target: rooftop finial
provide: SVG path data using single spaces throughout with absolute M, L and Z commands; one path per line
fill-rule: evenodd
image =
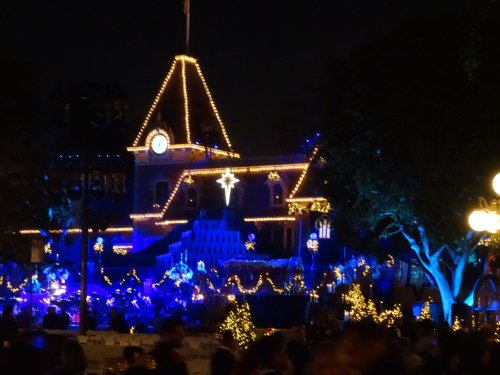
M 184 12 L 186 16 L 186 39 L 185 43 L 186 43 L 185 48 L 186 50 L 185 52 L 188 56 L 189 54 L 189 42 L 190 22 L 190 0 L 184 0 Z

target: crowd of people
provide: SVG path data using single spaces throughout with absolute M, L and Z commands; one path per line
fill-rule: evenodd
M 219 336 L 219 346 L 212 352 L 209 371 L 211 375 L 323 375 L 352 374 L 465 375 L 500 374 L 500 344 L 495 341 L 487 330 L 475 331 L 458 330 L 454 331 L 446 324 L 436 325 L 432 320 L 398 319 L 390 329 L 368 320 L 345 322 L 340 326 L 320 329 L 313 325 L 296 324 L 286 335 L 278 331 L 254 341 L 244 350 L 239 350 L 232 331 L 221 332 Z M 0 321 L 0 373 L 5 374 L 16 374 L 21 373 L 47 375 L 84 374 L 87 364 L 84 347 L 69 336 L 50 334 L 34 330 L 19 330 L 11 308 L 5 305 Z M 122 359 L 108 369 L 109 374 L 140 375 L 189 375 L 188 366 L 178 350 L 182 347 L 187 328 L 181 318 L 167 318 L 158 326 L 159 340 L 151 351 L 147 352 L 141 347 L 124 347 Z

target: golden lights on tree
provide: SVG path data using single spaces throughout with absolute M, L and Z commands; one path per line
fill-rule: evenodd
M 432 299 L 429 298 L 424 304 L 421 310 L 419 315 L 417 316 L 417 320 L 422 321 L 420 320 L 428 319 L 432 320 L 432 317 L 430 311 L 430 303 L 432 303 Z
M 375 322 L 386 325 L 389 327 L 394 325 L 396 319 L 400 318 L 403 316 L 400 305 L 395 305 L 393 309 L 387 309 L 378 314 L 374 302 L 370 298 L 366 299 L 364 296 L 358 283 L 353 283 L 345 299 L 347 303 L 351 305 L 348 315 L 351 320 L 358 321 L 367 318 L 372 318 Z
M 496 343 L 500 343 L 500 321 L 497 321 L 496 323 L 494 335 L 494 340 Z
M 256 338 L 255 327 L 252 321 L 249 303 L 245 302 L 240 305 L 235 303 L 233 308 L 229 313 L 224 321 L 220 324 L 220 332 L 229 331 L 233 333 L 234 337 L 237 342 L 240 349 L 243 350 L 247 348 Z
M 456 315 L 452 326 L 452 328 L 451 326 L 452 331 L 457 331 L 464 328 L 464 323 L 463 319 L 459 319 L 458 315 L 457 317 Z
M 346 297 L 346 302 L 351 305 L 350 310 L 348 311 L 350 319 L 357 321 L 361 320 L 367 317 L 376 317 L 377 314 L 374 302 L 370 299 L 366 300 L 362 293 L 361 289 L 359 284 L 353 283 Z

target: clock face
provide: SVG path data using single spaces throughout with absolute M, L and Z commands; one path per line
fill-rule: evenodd
M 162 134 L 157 134 L 152 138 L 151 143 L 151 150 L 157 154 L 162 154 L 167 150 L 168 146 L 168 140 L 166 136 Z

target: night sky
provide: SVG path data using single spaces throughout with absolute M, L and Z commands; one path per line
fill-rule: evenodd
M 313 115 L 317 108 L 309 106 L 304 120 L 297 115 L 304 102 L 315 103 L 325 66 L 332 59 L 344 56 L 412 17 L 431 12 L 452 2 L 434 0 L 380 1 L 356 0 L 295 1 L 191 0 L 191 55 L 198 58 L 223 120 L 238 151 L 245 152 L 275 150 L 283 140 L 283 132 L 304 136 L 314 131 L 320 120 Z M 182 0 L 154 0 L 129 2 L 105 0 L 101 1 L 58 1 L 14 1 L 1 5 L 1 42 L 4 58 L 33 72 L 36 78 L 39 96 L 44 100 L 58 83 L 105 82 L 117 81 L 129 95 L 129 120 L 134 133 L 147 110 L 176 54 L 184 53 L 185 20 Z M 253 140 L 255 147 L 247 140 Z

